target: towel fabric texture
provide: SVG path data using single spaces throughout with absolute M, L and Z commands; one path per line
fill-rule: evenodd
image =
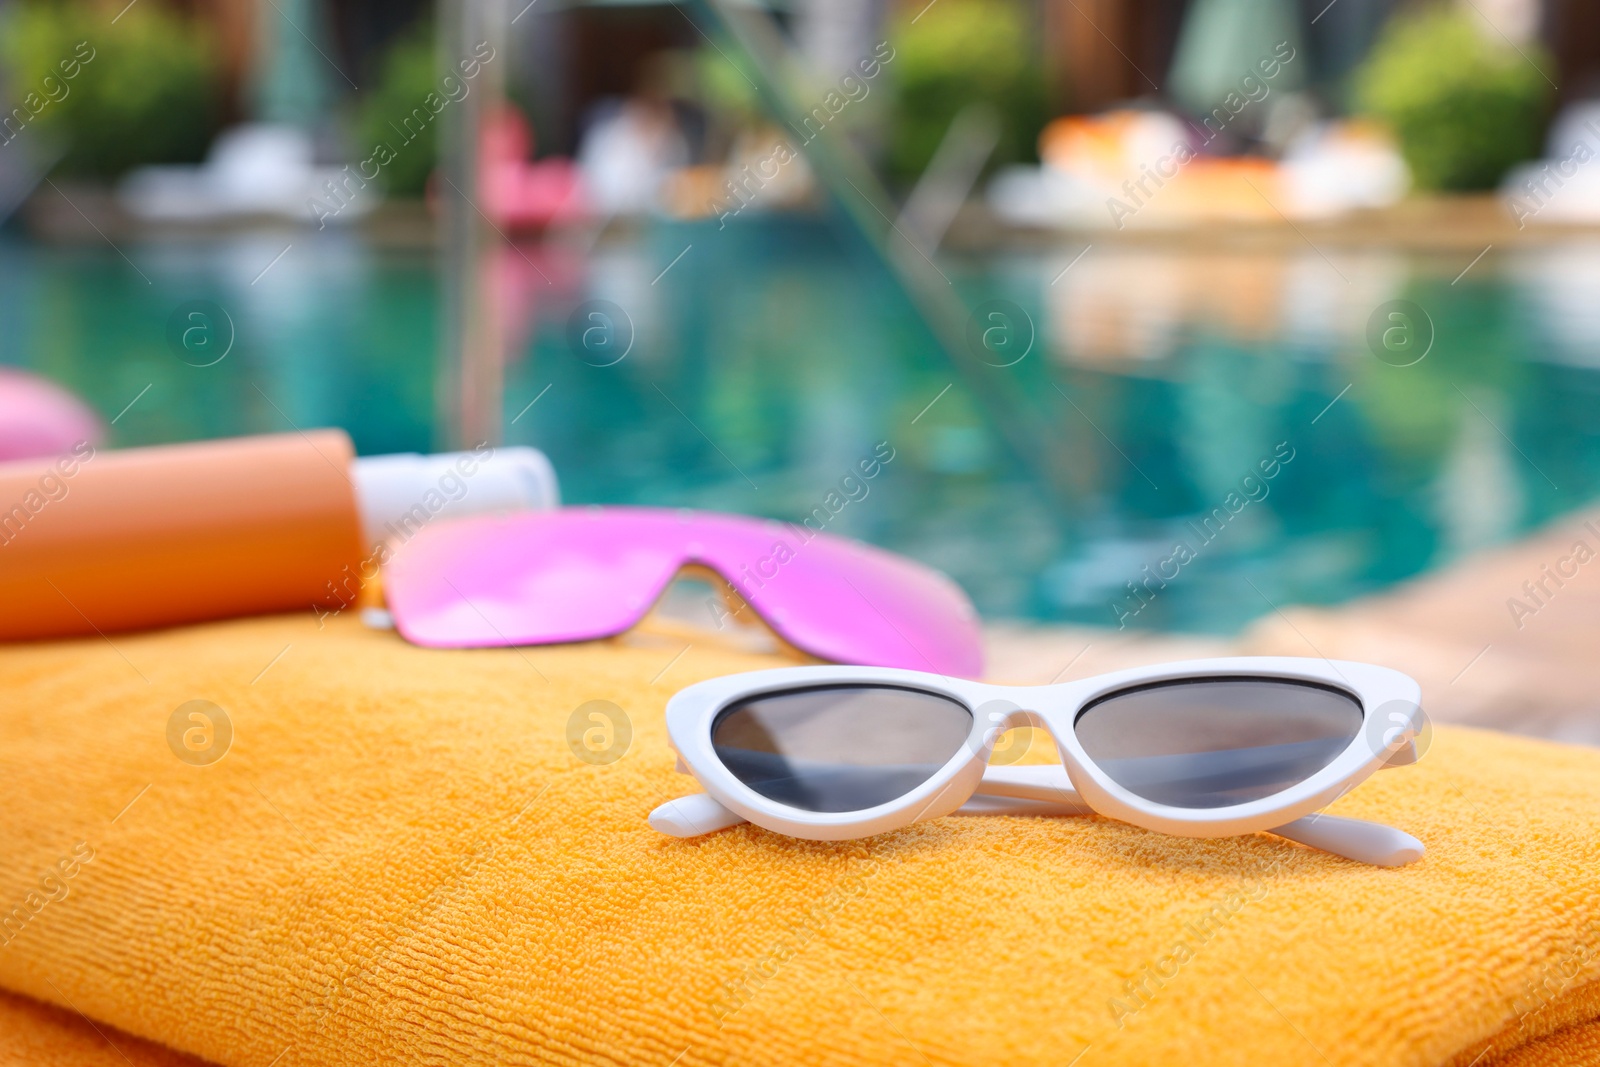
M 649 636 L 558 648 L 428 651 L 362 626 L 351 614 L 249 619 L 157 633 L 0 647 L 0 986 L 22 996 L 0 999 L 0 1055 L 19 1062 L 108 1063 L 101 1041 L 120 1032 L 222 1065 L 583 1063 L 758 1064 L 1507 1064 L 1600 1063 L 1600 864 L 1595 864 L 1600 752 L 1465 729 L 1440 728 L 1419 765 L 1377 774 L 1330 810 L 1395 824 L 1425 841 L 1427 857 L 1404 870 L 1365 867 L 1264 834 L 1217 840 L 1176 839 L 1100 818 L 950 817 L 859 842 L 802 843 L 746 825 L 695 840 L 667 839 L 645 825 L 651 808 L 696 786 L 674 770 L 661 712 L 670 693 L 700 678 L 774 665 L 775 659 Z
M 102 1023 L 96 1023 L 77 1013 L 0 992 L 0 1065 L 25 1067 L 207 1067 L 206 1062 L 120 1032 Z

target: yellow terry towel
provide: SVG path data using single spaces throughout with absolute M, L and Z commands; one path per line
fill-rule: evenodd
M 33 1067 L 207 1067 L 205 1062 L 123 1033 L 71 1011 L 45 1005 L 0 992 L 0 1064 Z
M 1463 729 L 1441 729 L 1419 766 L 1380 773 L 1332 810 L 1395 823 L 1428 844 L 1427 858 L 1401 871 L 1365 867 L 1264 835 L 1210 842 L 1169 838 L 1103 819 L 948 818 L 866 841 L 798 843 L 748 826 L 685 842 L 649 830 L 646 813 L 694 784 L 673 771 L 660 713 L 672 690 L 707 676 L 770 665 L 773 660 L 680 643 L 447 652 L 417 649 L 348 617 L 241 620 L 174 632 L 0 648 L 0 927 L 0 986 L 221 1065 L 582 1063 L 729 1064 L 1460 1064 L 1597 1062 L 1600 753 Z

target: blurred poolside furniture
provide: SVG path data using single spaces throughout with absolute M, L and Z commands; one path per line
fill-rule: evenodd
M 623 217 L 650 214 L 661 207 L 671 174 L 689 162 L 688 147 L 669 107 L 660 101 L 639 97 L 606 101 L 594 109 L 580 143 L 577 158 L 585 197 L 598 215 Z
M 995 213 L 1011 224 L 1076 229 L 1161 229 L 1221 222 L 1267 222 L 1335 217 L 1354 210 L 1397 204 L 1410 187 L 1406 168 L 1392 142 L 1380 130 L 1360 122 L 1330 122 L 1310 127 L 1290 142 L 1281 161 L 1257 156 L 1222 157 L 1199 154 L 1192 128 L 1174 115 L 1154 110 L 1122 110 L 1094 116 L 1068 116 L 1052 121 L 1040 135 L 1041 166 L 1007 168 L 989 185 L 988 200 Z
M 506 106 L 494 110 L 485 120 L 480 143 L 481 158 L 479 180 L 481 207 L 497 224 L 512 230 L 543 228 L 557 222 L 578 219 L 588 214 L 580 172 L 571 160 L 560 158 L 532 161 L 533 133 L 526 119 L 514 107 Z
M 1280 164 L 1288 202 L 1281 205 L 1286 215 L 1297 218 L 1323 218 L 1337 216 L 1356 209 L 1387 207 L 1401 201 L 1411 186 L 1410 173 L 1395 144 L 1385 131 L 1359 119 L 1318 124 L 1290 142 Z
M 309 222 L 348 223 L 369 212 L 379 198 L 376 189 L 358 173 L 357 167 L 315 166 L 311 138 L 301 129 L 288 125 L 250 124 L 233 127 L 219 135 L 203 164 L 141 167 L 129 173 L 118 186 L 117 197 L 123 208 L 133 217 L 150 222 L 201 222 L 259 217 L 277 217 Z M 312 209 L 313 200 L 324 205 L 324 215 Z
M 1567 106 L 1553 123 L 1547 141 L 1546 158 L 1522 164 L 1509 171 L 1499 191 L 1503 202 L 1520 227 L 1530 224 L 1556 225 L 1577 223 L 1600 224 L 1600 144 L 1600 101 L 1588 100 Z

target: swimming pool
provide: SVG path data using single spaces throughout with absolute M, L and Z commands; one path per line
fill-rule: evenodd
M 969 306 L 1020 308 L 968 330 L 976 338 L 992 321 L 1018 331 L 1006 359 L 942 351 L 875 257 L 817 219 L 767 216 L 730 225 L 661 223 L 579 244 L 501 250 L 488 275 L 505 300 L 507 440 L 542 447 L 556 464 L 568 502 L 625 502 L 723 509 L 797 520 L 823 507 L 832 529 L 906 552 L 954 574 L 988 616 L 1227 633 L 1278 605 L 1342 601 L 1513 536 L 1592 498 L 1600 488 L 1600 307 L 1600 244 L 1562 244 L 1489 254 L 1457 278 L 1467 257 L 1311 248 L 1209 249 L 1116 245 L 945 257 L 939 267 Z M 112 443 L 124 445 L 326 425 L 345 426 L 364 454 L 432 447 L 436 292 L 428 253 L 376 249 L 347 234 L 269 234 L 119 242 L 120 250 L 0 241 L 0 361 L 39 370 L 76 390 L 114 423 Z M 236 334 L 228 356 L 208 367 L 181 360 L 166 340 L 175 312 L 196 299 L 223 307 Z M 869 485 L 840 479 L 880 446 L 894 457 Z M 1380 360 L 1367 335 L 1417 331 Z M 582 338 L 596 322 L 615 330 L 596 348 Z

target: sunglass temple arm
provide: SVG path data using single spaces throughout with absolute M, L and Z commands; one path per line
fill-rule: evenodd
M 1269 831 L 1305 845 L 1368 864 L 1389 867 L 1404 866 L 1421 857 L 1425 847 L 1415 837 L 1397 829 L 1374 822 L 1330 815 L 1311 814 Z M 1057 807 L 1076 805 L 1082 814 L 1090 813 L 1072 787 L 1063 767 L 1053 764 L 1020 766 L 988 766 L 979 789 L 980 795 L 1034 802 L 1047 802 Z M 1013 811 L 997 805 L 986 805 L 982 814 L 1038 814 L 1019 807 Z
M 1403 831 L 1374 822 L 1314 813 L 1269 831 L 1293 841 L 1363 863 L 1387 867 L 1405 866 L 1422 856 L 1424 848 L 1420 841 Z M 978 794 L 961 809 L 966 814 L 996 814 L 1068 815 L 1093 813 L 1072 788 L 1061 766 L 1045 765 L 987 767 Z M 659 805 L 649 816 L 649 824 L 659 832 L 678 838 L 696 837 L 743 823 L 745 819 L 702 792 Z
M 1269 831 L 1322 851 L 1376 867 L 1401 867 L 1422 857 L 1422 842 L 1404 831 L 1376 822 L 1322 814 L 1310 814 Z M 1025 766 L 987 766 L 978 792 L 985 797 L 1003 797 L 1057 806 L 1076 805 L 1080 814 L 1090 814 L 1090 809 L 1075 793 L 1065 768 L 1051 762 Z M 1043 814 L 1026 808 L 1009 809 L 1002 805 L 985 805 L 982 814 Z M 1062 810 L 1049 814 L 1071 814 Z

